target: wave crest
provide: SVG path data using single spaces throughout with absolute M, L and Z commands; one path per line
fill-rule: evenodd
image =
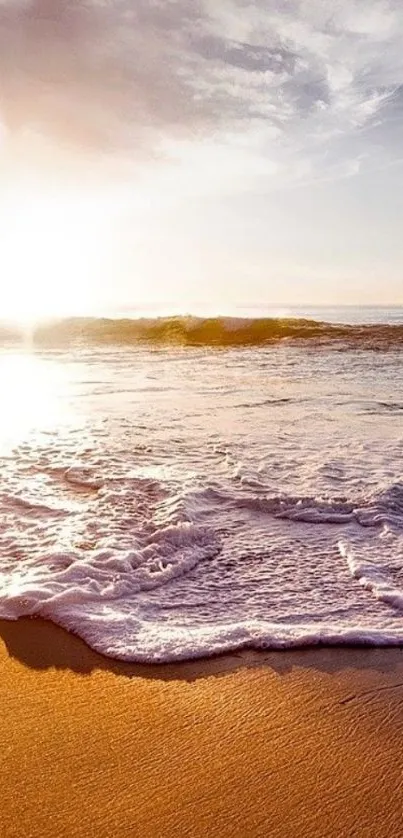
M 308 319 L 266 318 L 232 318 L 226 317 L 206 318 L 190 316 L 133 319 L 83 318 L 72 318 L 41 325 L 33 331 L 32 338 L 34 344 L 40 346 L 68 346 L 74 344 L 106 345 L 111 344 L 129 345 L 139 343 L 162 345 L 236 347 L 268 345 L 286 341 L 319 344 L 334 344 L 382 350 L 390 348 L 399 348 L 403 346 L 403 324 L 349 325 L 336 325 Z M 0 326 L 0 343 L 18 342 L 24 338 L 19 331 Z

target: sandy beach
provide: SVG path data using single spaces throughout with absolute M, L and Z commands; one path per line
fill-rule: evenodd
M 175 666 L 145 667 L 122 665 L 91 652 L 81 640 L 42 620 L 0 622 L 1 780 L 0 834 L 5 838 L 47 838 L 54 835 L 70 838 L 125 838 L 129 836 L 299 836 L 379 836 L 400 836 L 402 812 L 403 655 L 401 650 L 318 649 L 310 651 L 237 655 Z

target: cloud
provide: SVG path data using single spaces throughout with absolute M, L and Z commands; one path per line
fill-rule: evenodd
M 331 166 L 332 153 L 350 156 L 344 139 L 366 135 L 365 143 L 371 145 L 370 133 L 393 154 L 396 126 L 401 123 L 403 95 L 403 11 L 397 0 L 353 0 L 296 0 L 254 0 L 109 0 L 1 0 L 0 5 L 0 110 L 12 135 L 28 129 L 61 144 L 102 153 L 109 152 L 140 158 L 156 154 L 171 141 L 225 143 L 225 137 L 244 137 L 254 155 L 256 136 L 260 138 L 259 154 L 268 155 L 281 167 L 290 157 L 309 158 L 312 171 L 317 160 Z M 364 152 L 353 141 L 355 161 Z
M 27 125 L 63 141 L 101 149 L 128 147 L 134 150 L 149 140 L 149 132 L 180 130 L 184 125 L 203 123 L 208 119 L 202 105 L 187 90 L 187 86 L 181 75 L 181 55 L 185 56 L 181 42 L 185 33 L 175 29 L 177 19 L 174 14 L 179 15 L 183 30 L 189 16 L 184 4 L 174 3 L 161 4 L 142 0 L 131 2 L 92 0 L 78 3 L 72 0 L 35 0 L 20 2 L 11 1 L 0 6 L 0 74 L 2 94 L 2 108 L 6 123 L 15 131 Z

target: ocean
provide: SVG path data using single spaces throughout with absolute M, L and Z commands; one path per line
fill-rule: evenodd
M 119 660 L 159 662 L 196 658 L 242 648 L 277 649 L 321 644 L 394 645 L 403 643 L 403 308 L 269 309 L 250 307 L 205 320 L 203 311 L 196 318 L 133 319 L 134 312 L 125 312 L 123 320 L 73 320 L 21 334 L 4 327 L 0 355 L 1 410 L 0 415 L 0 617 L 41 616 L 73 632 L 102 654 Z

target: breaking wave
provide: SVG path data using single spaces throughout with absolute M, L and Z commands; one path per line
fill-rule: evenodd
M 235 347 L 268 345 L 286 341 L 316 344 L 335 344 L 341 347 L 359 347 L 377 350 L 403 347 L 403 324 L 337 325 L 308 319 L 219 317 L 207 318 L 188 316 L 168 317 L 133 319 L 75 318 L 44 324 L 36 328 L 30 336 L 34 345 L 50 347 L 65 347 L 71 345 L 101 345 L 116 344 L 127 345 L 139 343 L 162 345 Z M 0 342 L 5 344 L 23 340 L 24 336 L 17 330 L 0 325 Z

